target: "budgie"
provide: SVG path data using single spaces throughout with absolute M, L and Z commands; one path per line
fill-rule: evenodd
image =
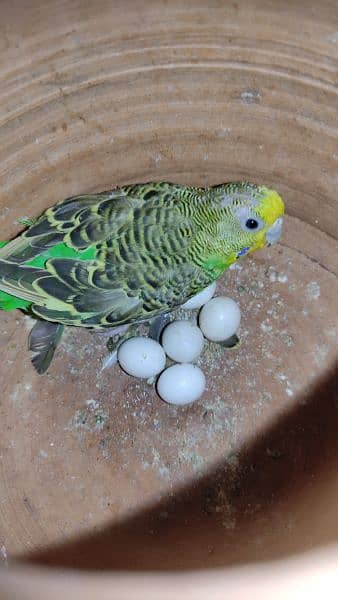
M 0 308 L 4 310 L 20 309 L 38 319 L 29 336 L 29 347 L 34 353 L 32 361 L 38 373 L 46 372 L 65 326 L 76 326 L 101 330 L 112 327 L 115 332 L 121 327 L 137 323 L 150 322 L 160 315 L 172 311 L 221 276 L 228 267 L 241 257 L 278 240 L 282 230 L 284 203 L 276 191 L 247 182 L 228 183 L 207 188 L 191 187 L 171 183 L 162 182 L 124 186 L 107 192 L 71 197 L 49 208 L 14 240 L 0 243 Z

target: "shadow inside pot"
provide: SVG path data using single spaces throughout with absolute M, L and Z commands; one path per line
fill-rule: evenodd
M 47 548 L 21 557 L 22 561 L 41 565 L 92 570 L 175 570 L 208 568 L 278 558 L 338 540 L 337 498 L 338 490 L 338 364 L 302 397 L 297 398 L 297 405 L 292 412 L 285 414 L 249 446 L 243 449 L 233 462 L 229 459 L 202 478 L 167 500 L 160 503 L 102 531 Z

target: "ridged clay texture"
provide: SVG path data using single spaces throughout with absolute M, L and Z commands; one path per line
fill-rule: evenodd
M 245 178 L 277 188 L 286 202 L 287 215 L 282 243 L 244 260 L 221 281 L 217 292 L 234 298 L 242 306 L 241 348 L 230 351 L 207 345 L 199 363 L 207 378 L 207 390 L 202 399 L 190 407 L 170 407 L 159 400 L 153 387 L 114 368 L 100 372 L 106 342 L 90 332 L 69 329 L 47 375 L 39 378 L 31 366 L 26 337 L 32 322 L 18 312 L 1 316 L 0 558 L 7 564 L 19 557 L 39 564 L 111 570 L 203 569 L 241 563 L 282 557 L 338 540 L 337 487 L 337 371 L 338 223 L 337 196 L 338 168 L 337 122 L 338 4 L 328 0 L 205 2 L 43 0 L 2 0 L 0 10 L 0 240 L 19 232 L 18 218 L 37 215 L 52 203 L 74 194 L 108 189 L 131 182 L 166 180 L 203 186 Z

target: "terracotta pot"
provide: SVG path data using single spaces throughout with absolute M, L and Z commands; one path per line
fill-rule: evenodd
M 128 377 L 117 369 L 100 371 L 106 340 L 87 331 L 68 331 L 48 374 L 40 378 L 31 367 L 26 338 L 32 321 L 19 313 L 1 313 L 1 383 L 0 556 L 4 564 L 0 582 L 0 598 L 59 597 L 60 591 L 81 598 L 188 597 L 221 597 L 230 590 L 233 597 L 292 597 L 308 587 L 316 595 L 338 568 L 337 452 L 338 448 L 337 303 L 338 292 L 337 125 L 338 6 L 333 2 L 295 1 L 207 2 L 39 0 L 2 2 L 0 12 L 0 240 L 19 232 L 18 218 L 36 215 L 58 200 L 77 193 L 103 190 L 130 182 L 168 180 L 205 186 L 245 178 L 275 187 L 286 201 L 288 216 L 281 244 L 250 257 L 223 278 L 219 291 L 237 299 L 242 309 L 241 348 L 225 352 L 210 346 L 200 360 L 209 384 L 201 401 L 182 409 L 165 406 L 149 384 Z

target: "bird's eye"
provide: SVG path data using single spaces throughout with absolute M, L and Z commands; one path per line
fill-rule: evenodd
M 259 226 L 259 224 L 257 220 L 253 218 L 249 218 L 248 220 L 247 218 L 245 225 L 247 229 L 253 230 L 258 228 Z
M 236 209 L 236 215 L 239 221 L 241 227 L 245 232 L 256 233 L 261 230 L 264 226 L 264 221 L 260 218 L 254 212 L 250 207 L 243 206 Z

